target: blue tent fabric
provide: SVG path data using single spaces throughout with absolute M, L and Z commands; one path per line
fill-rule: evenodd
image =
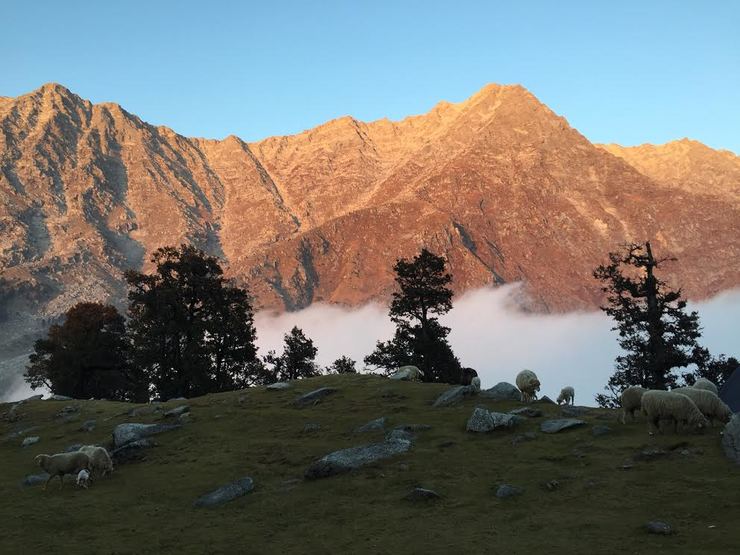
M 740 412 L 740 367 L 738 367 L 722 386 L 719 391 L 719 396 L 730 408 L 734 412 Z

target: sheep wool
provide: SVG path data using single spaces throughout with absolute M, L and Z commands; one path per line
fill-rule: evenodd
M 701 389 L 705 390 L 710 391 L 716 395 L 719 394 L 717 386 L 711 380 L 704 378 L 698 378 L 692 387 L 696 389 Z
M 631 419 L 635 420 L 635 411 L 641 410 L 641 403 L 643 394 L 648 390 L 639 386 L 628 386 L 621 394 L 620 398 L 622 409 L 622 424 L 626 423 L 626 418 L 627 414 L 630 414 Z
M 104 476 L 111 473 L 113 470 L 113 464 L 110 456 L 107 450 L 103 447 L 92 445 L 86 445 L 81 447 L 78 451 L 87 454 L 90 460 L 91 468 L 93 476 Z
M 707 389 L 698 389 L 694 387 L 681 387 L 671 391 L 685 395 L 692 400 L 700 411 L 709 421 L 712 426 L 715 419 L 723 423 L 728 423 L 732 415 L 732 411 L 718 396 Z
M 558 404 L 563 403 L 573 405 L 575 395 L 573 386 L 567 386 L 562 388 L 560 393 L 556 400 Z
M 642 412 L 647 416 L 649 433 L 653 434 L 655 430 L 659 431 L 659 420 L 673 420 L 675 432 L 679 423 L 683 426 L 690 426 L 694 428 L 702 428 L 710 424 L 690 398 L 685 395 L 671 391 L 655 390 L 648 390 L 642 395 Z
M 90 470 L 90 460 L 87 454 L 82 452 L 77 452 L 53 454 L 54 455 L 43 454 L 37 455 L 34 460 L 49 476 L 43 488 L 46 489 L 49 483 L 54 477 L 59 476 L 60 480 L 60 489 L 62 489 L 64 482 L 64 474 L 71 474 L 76 475 L 83 469 Z
M 516 375 L 516 385 L 521 393 L 521 400 L 524 402 L 530 402 L 538 397 L 536 394 L 540 389 L 540 382 L 534 372 L 528 369 L 524 369 Z

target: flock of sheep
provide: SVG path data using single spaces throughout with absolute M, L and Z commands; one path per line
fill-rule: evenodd
M 35 461 L 49 476 L 42 489 L 46 489 L 50 481 L 58 476 L 60 480 L 59 490 L 63 487 L 65 474 L 76 475 L 76 482 L 79 487 L 88 488 L 93 479 L 110 474 L 113 470 L 112 460 L 107 450 L 99 446 L 88 445 L 80 447 L 78 451 L 69 452 L 50 455 L 46 454 L 36 455 Z

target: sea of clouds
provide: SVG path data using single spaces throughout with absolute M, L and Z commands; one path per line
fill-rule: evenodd
M 601 392 L 613 370 L 614 360 L 619 351 L 611 320 L 600 311 L 545 315 L 522 312 L 515 303 L 516 284 L 493 289 L 487 288 L 469 292 L 455 299 L 453 310 L 442 318 L 443 323 L 451 328 L 449 340 L 461 363 L 477 370 L 485 389 L 501 381 L 513 382 L 517 372 L 523 368 L 534 369 L 542 383 L 541 395 L 556 396 L 562 386 L 571 385 L 575 388 L 577 403 L 591 405 L 595 394 Z M 318 349 L 317 362 L 326 367 L 342 355 L 352 357 L 362 369 L 362 359 L 374 349 L 376 341 L 390 339 L 395 328 L 387 316 L 387 306 L 372 304 L 353 309 L 318 303 L 298 312 L 276 314 L 262 311 L 256 315 L 257 343 L 262 356 L 270 349 L 282 352 L 284 334 L 297 324 L 313 340 Z M 740 288 L 702 302 L 689 304 L 690 309 L 699 311 L 703 332 L 702 343 L 713 354 L 740 355 Z M 0 400 L 18 400 L 34 394 L 20 378 L 4 393 L 0 391 Z

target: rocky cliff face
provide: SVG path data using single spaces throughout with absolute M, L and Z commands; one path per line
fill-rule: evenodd
M 521 86 L 490 86 L 460 104 L 440 103 L 427 114 L 398 121 L 381 120 L 365 124 L 347 116 L 294 136 L 270 138 L 250 145 L 233 136 L 221 141 L 186 138 L 167 128 L 151 126 L 114 104 L 93 104 L 52 83 L 25 96 L 0 99 L 0 261 L 2 305 L 0 314 L 7 344 L 28 345 L 27 329 L 40 329 L 78 300 L 124 300 L 123 269 L 147 267 L 149 255 L 160 246 L 189 242 L 223 258 L 230 274 L 251 288 L 260 306 L 292 310 L 320 301 L 354 305 L 387 297 L 393 285 L 392 266 L 397 257 L 414 255 L 422 245 L 448 257 L 457 291 L 525 280 L 530 306 L 543 311 L 595 307 L 600 297 L 590 272 L 621 242 L 651 239 L 659 253 L 679 258 L 666 276 L 694 299 L 740 284 L 739 184 L 740 158 L 691 141 L 631 148 L 593 145 Z

